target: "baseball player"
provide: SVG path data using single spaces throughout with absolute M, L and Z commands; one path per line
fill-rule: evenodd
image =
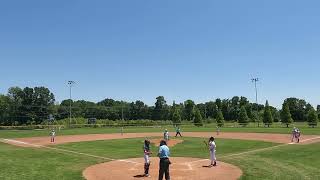
M 294 127 L 292 131 L 292 141 L 291 141 L 292 143 L 295 139 L 296 140 L 298 144 L 300 141 L 300 137 L 301 133 L 299 129 L 295 127 Z
M 151 150 L 150 149 L 150 141 L 146 139 L 144 142 L 143 151 L 144 149 L 144 158 L 145 162 L 144 167 L 144 176 L 146 177 L 150 177 L 149 173 L 150 161 Z
M 216 134 L 219 135 L 220 133 L 220 127 L 218 126 L 216 126 Z
M 165 129 L 164 135 L 164 139 L 165 141 L 169 141 L 169 133 L 167 129 Z
M 55 142 L 55 133 L 56 135 L 55 129 L 52 129 L 51 133 L 50 131 L 51 141 L 51 142 Z
M 175 136 L 176 138 L 179 134 L 181 138 L 182 137 L 181 132 L 181 131 L 180 127 L 177 127 L 176 130 L 176 134 Z
M 215 166 L 217 165 L 216 158 L 216 154 L 215 156 L 216 150 L 216 146 L 214 137 L 210 137 L 208 144 L 209 147 L 210 157 L 211 162 L 210 167 Z

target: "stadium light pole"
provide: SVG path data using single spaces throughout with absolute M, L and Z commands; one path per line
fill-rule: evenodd
M 72 111 L 72 101 L 71 103 L 72 99 L 72 87 L 75 83 L 75 81 L 68 81 L 69 89 L 70 100 L 69 103 L 70 101 L 69 106 L 69 128 L 71 125 Z
M 257 85 L 256 85 L 259 80 L 259 78 L 252 78 L 251 80 L 253 84 L 254 82 L 255 89 L 255 93 L 256 103 L 257 109 L 256 110 L 257 112 L 256 113 L 258 120 L 258 128 L 259 126 L 259 117 L 258 110 L 259 112 L 258 101 L 258 94 Z

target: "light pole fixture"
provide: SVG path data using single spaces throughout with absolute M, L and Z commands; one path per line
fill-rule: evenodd
M 256 113 L 256 117 L 258 121 L 258 128 L 260 126 L 259 117 L 258 110 L 259 112 L 258 100 L 258 96 L 257 83 L 259 80 L 259 78 L 252 78 L 251 80 L 253 84 L 254 82 L 255 87 L 255 91 L 256 105 L 257 106 Z
M 68 81 L 69 89 L 69 93 L 70 97 L 69 102 L 69 128 L 71 124 L 72 112 L 72 89 L 73 85 L 77 82 L 73 81 Z

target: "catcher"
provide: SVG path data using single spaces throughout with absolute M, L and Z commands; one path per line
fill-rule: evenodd
M 144 176 L 146 177 L 150 177 L 149 173 L 150 163 L 150 157 L 151 153 L 150 146 L 150 141 L 146 139 L 145 139 L 143 148 L 144 152 L 144 158 L 145 162 L 144 167 Z

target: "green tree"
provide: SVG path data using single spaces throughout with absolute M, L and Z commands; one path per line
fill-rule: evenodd
M 314 128 L 316 125 L 317 127 L 318 120 L 318 116 L 316 112 L 313 108 L 311 108 L 308 113 L 308 118 L 307 116 L 308 121 L 308 125 Z
M 154 106 L 153 114 L 152 116 L 153 120 L 163 120 L 167 119 L 169 111 L 168 113 L 168 107 L 166 103 L 165 98 L 162 96 L 158 96 L 156 99 L 155 108 Z
M 102 106 L 110 107 L 115 106 L 116 102 L 115 100 L 107 98 L 108 99 L 105 99 L 97 103 L 97 105 Z
M 49 115 L 54 113 L 54 106 L 55 98 L 53 93 L 51 93 L 49 89 L 45 87 L 34 87 L 33 99 L 33 104 L 32 102 L 33 107 L 32 110 L 36 118 L 35 119 L 36 124 L 39 124 L 48 119 Z
M 195 112 L 194 120 L 194 124 L 197 126 L 203 126 L 201 113 L 199 109 L 196 109 Z
M 281 114 L 281 121 L 284 125 L 285 123 L 288 129 L 289 125 L 293 122 L 293 119 L 292 119 L 288 104 L 285 102 L 284 102 L 282 107 Z
M 9 119 L 10 119 L 9 116 L 10 100 L 8 96 L 2 95 L 0 93 L 0 125 L 11 125 Z
M 269 105 L 268 101 L 266 101 L 264 113 L 263 118 L 263 123 L 269 127 L 271 127 L 269 126 L 273 123 L 273 119 L 271 111 Z
M 306 100 L 290 97 L 292 98 L 288 98 L 284 101 L 288 104 L 289 108 L 292 118 L 295 122 L 298 121 L 305 121 L 307 120 L 307 116 L 309 109 L 311 105 L 305 101 Z
M 217 106 L 215 102 L 209 101 L 211 102 L 206 102 L 205 105 L 207 108 L 206 113 L 207 111 L 207 117 L 214 118 L 217 116 L 217 112 L 218 110 Z
M 207 113 L 208 115 L 207 110 L 208 110 L 206 106 L 206 104 L 200 103 L 201 104 L 197 104 L 196 107 L 197 108 L 200 110 L 201 116 L 204 118 L 202 119 L 207 119 L 208 118 Z
M 273 111 L 273 115 L 272 115 L 274 118 L 274 122 L 280 122 L 281 120 L 280 112 L 278 110 L 274 110 L 276 111 Z
M 258 122 L 259 121 L 259 117 L 258 112 L 253 112 L 252 114 L 251 121 L 254 122 Z
M 239 117 L 240 107 L 240 98 L 238 96 L 234 96 L 230 101 L 230 107 L 229 107 L 230 109 L 228 111 L 229 116 L 228 116 L 230 120 L 235 120 L 239 118 L 238 115 Z M 243 101 L 245 101 L 245 98 L 243 98 Z
M 179 108 L 175 108 L 173 115 L 172 120 L 174 124 L 174 125 L 181 124 L 181 116 L 180 113 L 181 115 L 180 110 Z
M 317 105 L 317 109 L 318 119 L 320 119 L 320 105 Z
M 220 127 L 224 126 L 224 119 L 222 111 L 219 109 L 217 113 L 216 120 L 218 126 Z
M 227 120 L 234 120 L 236 119 L 232 119 L 231 112 L 232 111 L 231 108 L 231 104 L 229 100 L 227 99 L 223 99 L 221 102 L 221 108 L 218 109 L 222 109 L 221 110 L 226 121 Z
M 246 110 L 244 106 L 243 105 L 240 109 L 239 117 L 238 122 L 240 124 L 244 126 L 246 126 L 249 122 L 249 118 L 248 118 Z
M 195 115 L 195 104 L 192 100 L 188 100 L 184 102 L 184 111 L 185 119 L 190 120 L 188 121 L 192 121 Z

